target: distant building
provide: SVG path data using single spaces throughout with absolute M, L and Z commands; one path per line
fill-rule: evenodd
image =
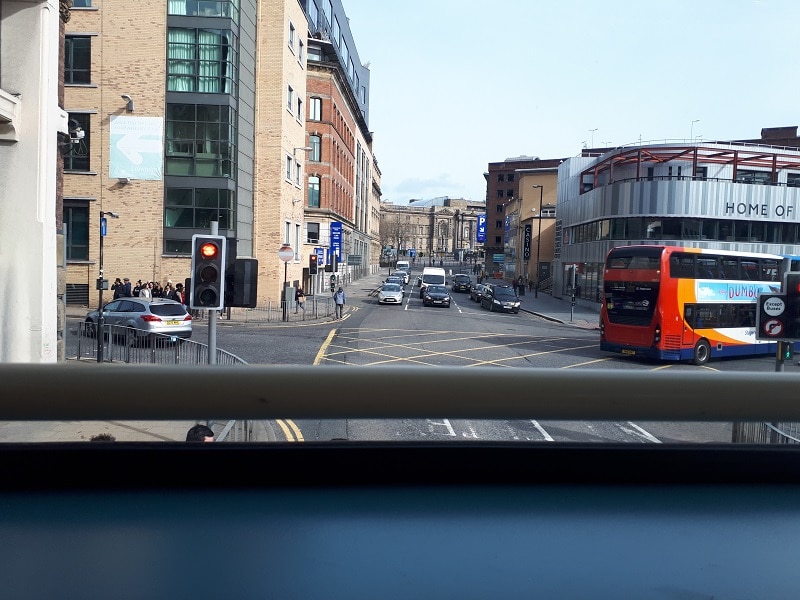
M 427 200 L 410 200 L 408 205 L 397 205 L 386 202 L 380 204 L 381 240 L 384 249 L 396 250 L 400 256 L 415 256 L 426 260 L 436 258 L 463 258 L 483 248 L 477 241 L 477 229 L 478 215 L 485 213 L 484 203 L 446 197 L 441 197 Z

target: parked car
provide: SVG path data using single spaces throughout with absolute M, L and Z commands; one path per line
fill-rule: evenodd
M 422 296 L 423 304 L 425 306 L 445 306 L 449 308 L 451 303 L 451 298 L 447 286 L 443 285 L 429 285 L 424 288 Z
M 465 292 L 469 292 L 472 286 L 472 284 L 470 276 L 466 274 L 456 274 L 453 276 L 452 291 L 457 292 L 461 291 Z
M 485 290 L 480 301 L 482 308 L 486 308 L 492 311 L 500 311 L 518 313 L 520 306 L 520 302 L 516 293 L 513 287 L 509 285 L 499 285 L 495 284 Z
M 402 305 L 404 294 L 402 286 L 396 283 L 384 283 L 378 293 L 378 300 L 379 304 L 395 304 Z
M 131 297 L 114 300 L 104 305 L 103 314 L 105 324 L 129 328 L 139 341 L 152 334 L 163 334 L 183 338 L 190 338 L 192 333 L 192 317 L 187 311 L 186 306 L 179 302 L 163 298 L 146 299 Z M 99 318 L 99 310 L 93 310 L 86 315 L 87 333 L 94 335 Z
M 485 290 L 486 290 L 487 286 L 486 284 L 481 284 L 479 283 L 471 287 L 470 292 L 470 299 L 477 302 L 480 302 Z

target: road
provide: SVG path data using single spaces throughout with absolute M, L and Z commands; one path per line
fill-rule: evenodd
M 350 312 L 344 320 L 284 326 L 248 326 L 220 322 L 217 345 L 253 364 L 320 364 L 321 374 L 326 365 L 374 366 L 379 365 L 479 368 L 524 368 L 669 370 L 678 373 L 701 368 L 690 364 L 654 363 L 599 352 L 598 332 L 556 323 L 526 313 L 516 314 L 491 313 L 470 300 L 468 294 L 454 293 L 451 308 L 424 307 L 411 286 L 402 306 L 379 306 L 367 287 L 351 290 Z M 600 423 L 596 422 L 415 420 L 386 422 L 364 420 L 339 423 L 288 421 L 280 425 L 287 439 L 300 441 L 340 439 L 361 440 L 494 440 L 657 443 L 662 442 L 730 442 L 731 424 L 705 423 Z M 704 370 L 711 376 L 720 371 L 775 371 L 774 357 L 711 362 Z M 313 382 L 298 382 L 298 393 L 325 393 L 324 385 Z M 194 339 L 204 341 L 205 331 L 199 322 Z M 425 393 L 415 390 L 411 381 L 408 393 Z M 792 362 L 786 370 L 799 368 Z M 447 393 L 446 389 L 427 393 Z M 636 390 L 620 390 L 629 395 Z

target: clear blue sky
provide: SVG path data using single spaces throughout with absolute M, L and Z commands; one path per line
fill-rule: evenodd
M 375 134 L 373 149 L 381 167 L 383 198 L 402 204 L 410 198 L 455 197 L 484 200 L 487 164 L 520 154 L 554 159 L 578 155 L 583 145 L 600 147 L 669 139 L 738 139 L 759 137 L 761 128 L 800 125 L 800 81 L 796 45 L 800 0 L 675 0 L 665 3 L 622 0 L 494 1 L 405 0 L 401 2 L 342 0 L 362 63 L 371 64 L 370 128 Z

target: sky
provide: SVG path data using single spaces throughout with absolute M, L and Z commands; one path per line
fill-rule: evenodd
M 370 68 L 370 130 L 374 133 L 373 151 L 381 171 L 382 199 L 398 204 L 444 196 L 484 201 L 486 194 L 485 174 L 489 163 L 524 155 L 545 159 L 578 156 L 584 146 L 597 148 L 681 140 L 725 140 L 758 138 L 762 128 L 800 125 L 800 65 L 794 44 L 800 15 L 800 0 L 673 0 L 669 2 L 631 2 L 627 0 L 497 0 L 441 0 L 386 2 L 371 0 L 342 0 L 360 60 Z

